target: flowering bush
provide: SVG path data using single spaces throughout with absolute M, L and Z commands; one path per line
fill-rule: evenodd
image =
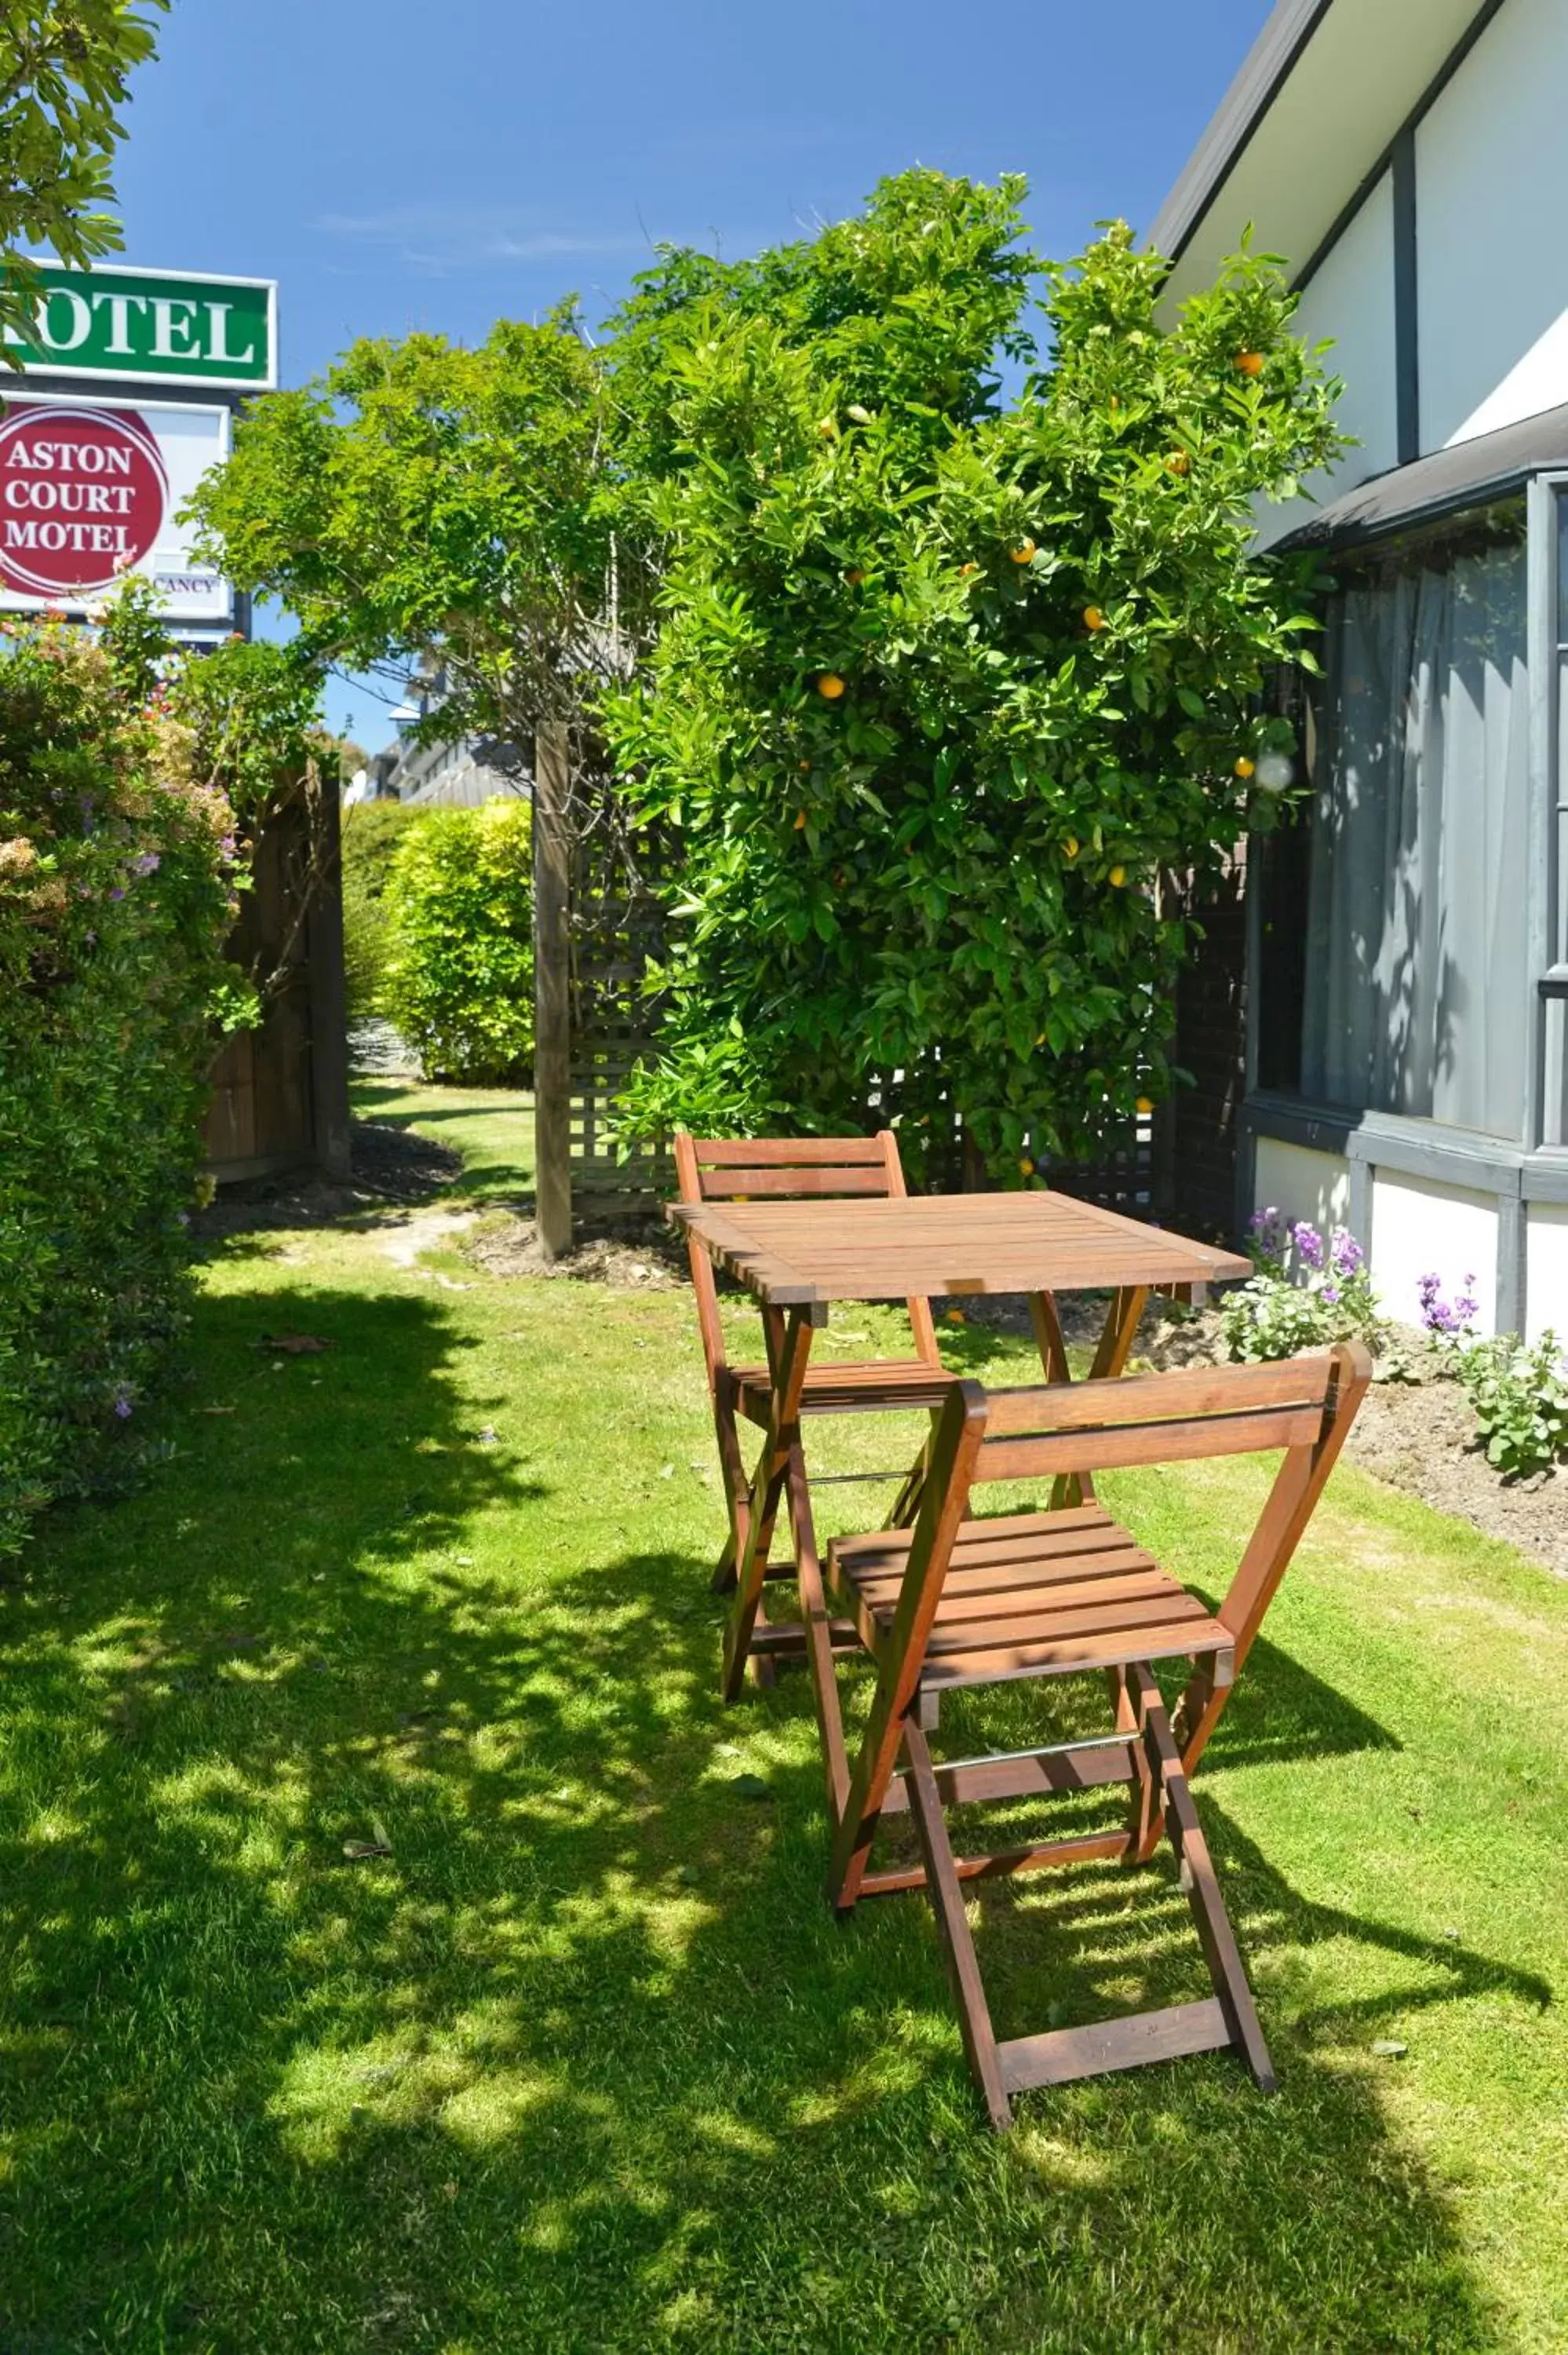
M 1437 1350 L 1442 1369 L 1462 1383 L 1469 1397 L 1489 1462 L 1506 1477 L 1528 1476 L 1568 1459 L 1568 1359 L 1551 1330 L 1531 1348 L 1510 1333 L 1488 1339 L 1476 1337 L 1472 1325 L 1478 1310 L 1474 1274 L 1464 1277 L 1463 1289 L 1451 1301 L 1444 1296 L 1440 1274 L 1430 1273 L 1417 1281 L 1422 1326 Z
M 1525 1477 L 1568 1460 L 1568 1359 L 1550 1329 L 1531 1348 L 1510 1334 L 1489 1340 L 1469 1338 L 1457 1349 L 1455 1369 L 1468 1393 L 1489 1462 L 1506 1477 Z
M 385 899 L 390 941 L 378 1002 L 434 1076 L 483 1082 L 517 1077 L 531 1059 L 533 1043 L 533 971 L 530 807 L 522 800 L 497 798 L 479 807 L 433 807 L 412 817 L 394 853 Z
M 196 1188 L 210 1044 L 210 1008 L 232 911 L 233 812 L 224 794 L 191 774 L 189 740 L 159 681 L 164 643 L 145 593 L 135 588 L 117 598 L 96 644 L 58 618 L 5 628 L 8 655 L 0 663 L 0 1555 L 16 1550 L 32 1514 L 53 1497 L 84 1493 L 123 1476 L 140 1454 L 137 1417 L 182 1320 L 188 1248 L 184 1219 Z
M 1361 1337 L 1376 1348 L 1385 1333 L 1361 1249 L 1349 1231 L 1335 1227 L 1327 1240 L 1306 1220 L 1288 1225 L 1273 1207 L 1256 1211 L 1251 1222 L 1248 1249 L 1255 1271 L 1251 1280 L 1226 1298 L 1222 1320 L 1230 1358 L 1248 1362 L 1277 1359 L 1349 1337 Z

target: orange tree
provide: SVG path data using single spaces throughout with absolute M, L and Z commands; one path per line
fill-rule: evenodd
M 880 1113 L 901 1119 L 914 1158 L 958 1116 L 995 1168 L 1085 1148 L 1107 1118 L 1167 1088 L 1171 996 L 1193 939 L 1166 879 L 1202 873 L 1272 809 L 1291 747 L 1285 725 L 1258 717 L 1265 678 L 1299 653 L 1301 582 L 1287 565 L 1249 559 L 1255 506 L 1335 453 L 1331 383 L 1289 326 L 1294 303 L 1272 261 L 1243 253 L 1170 321 L 1156 316 L 1165 266 L 1114 224 L 1077 263 L 1044 268 L 1047 358 L 1028 339 L 1030 258 L 1018 250 L 1020 181 L 988 189 L 922 170 L 882 185 L 864 214 L 798 246 L 734 267 L 669 254 L 618 320 L 613 361 L 629 455 L 627 493 L 663 543 L 662 629 L 646 671 L 607 701 L 606 721 L 642 815 L 674 830 L 681 852 L 662 1051 L 632 1082 L 626 1123 L 753 1128 L 786 1118 L 831 1128 Z M 999 347 L 1029 370 L 1005 407 L 993 373 Z

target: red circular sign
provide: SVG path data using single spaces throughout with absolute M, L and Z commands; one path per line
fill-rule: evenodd
M 132 411 L 20 403 L 8 406 L 0 426 L 0 579 L 8 591 L 33 598 L 78 600 L 105 588 L 152 551 L 162 528 L 168 498 L 167 480 L 157 442 L 143 420 Z

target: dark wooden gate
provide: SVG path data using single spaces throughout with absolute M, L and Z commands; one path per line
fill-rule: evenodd
M 253 877 L 228 948 L 230 960 L 253 976 L 276 976 L 262 1027 L 230 1037 L 216 1060 L 205 1139 L 207 1173 L 221 1184 L 307 1169 L 339 1179 L 349 1174 L 349 1123 L 338 805 L 333 786 L 312 789 L 304 782 L 269 819 L 254 847 Z

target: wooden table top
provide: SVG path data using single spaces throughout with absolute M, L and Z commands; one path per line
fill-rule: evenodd
M 1247 1276 L 1252 1271 L 1247 1259 L 1049 1191 L 911 1198 L 666 1205 L 666 1217 L 687 1231 L 717 1264 L 768 1305 L 782 1307 L 910 1297 L 941 1297 L 1193 1284 Z

